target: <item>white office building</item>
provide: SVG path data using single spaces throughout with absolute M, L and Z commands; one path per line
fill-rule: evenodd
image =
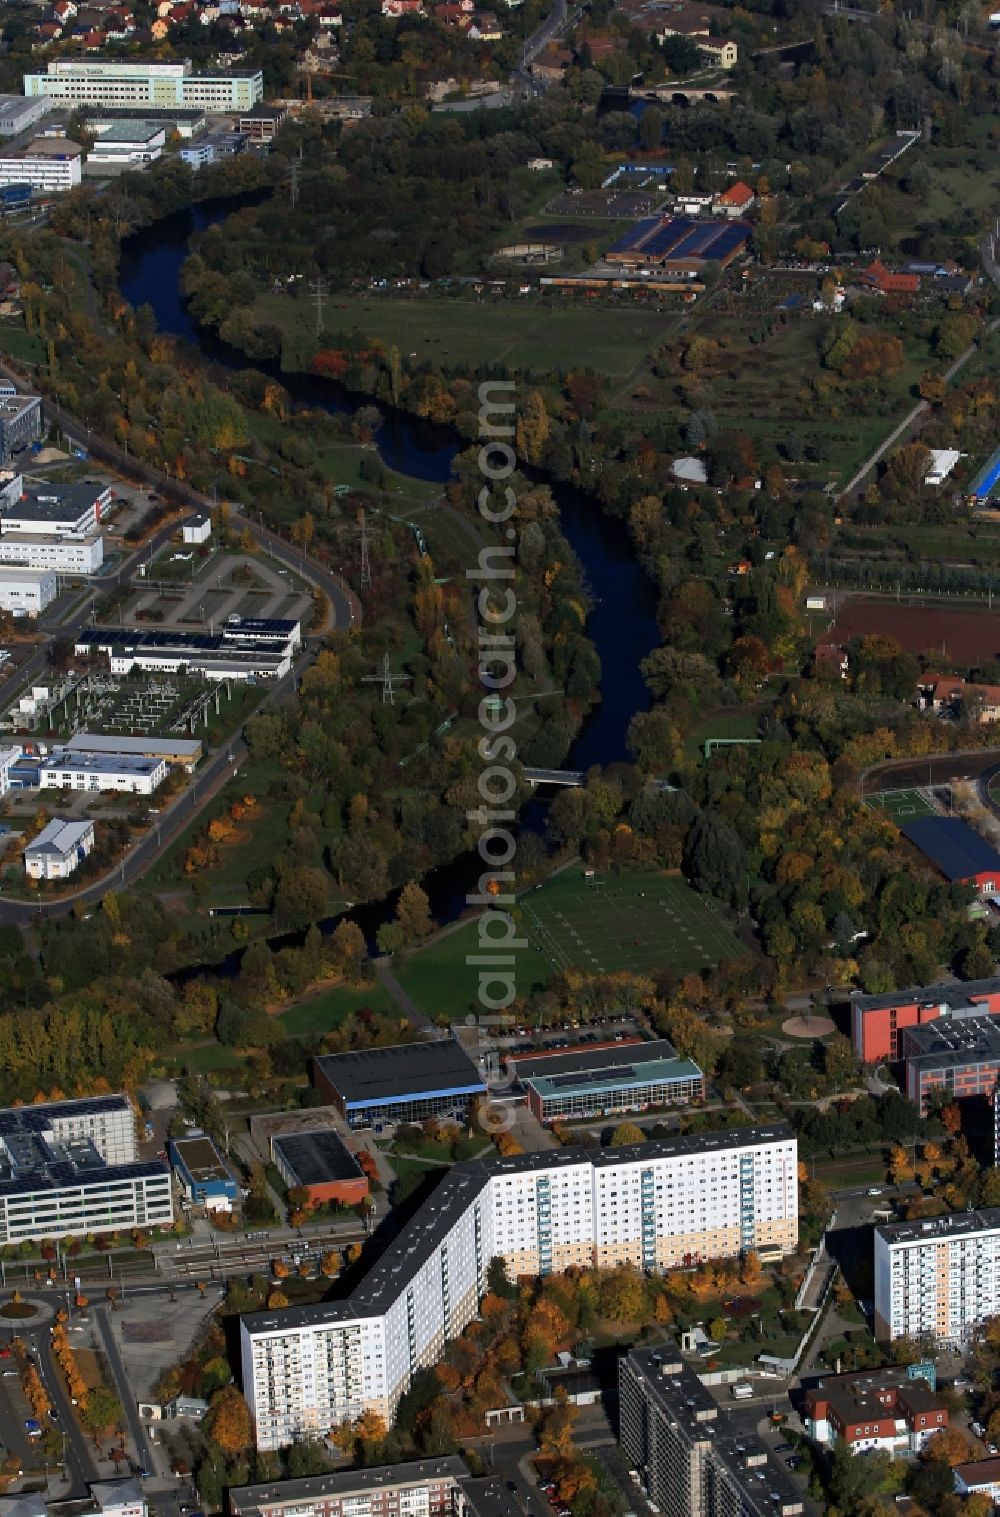
M 17 747 L 0 748 L 0 796 L 5 795 L 10 789 L 10 771 L 12 767 L 21 757 L 21 749 Z
M 79 145 L 65 138 L 43 138 L 35 138 L 26 148 L 0 154 L 0 187 L 15 184 L 30 184 L 33 190 L 40 193 L 60 193 L 68 191 L 80 185 L 82 176 L 82 150 Z
M 31 536 L 39 535 L 85 539 L 97 532 L 101 519 L 101 512 L 111 504 L 111 487 L 95 482 L 85 482 L 64 486 L 54 491 L 52 487 L 25 489 L 22 476 L 15 476 L 0 489 L 0 532 L 5 536 L 16 534 Z
M 45 98 L 27 99 L 23 96 L 9 95 L 0 95 L 0 137 L 10 137 L 19 135 L 34 125 L 51 109 L 49 101 Z
M 24 857 L 25 873 L 31 878 L 39 880 L 61 880 L 69 877 L 93 848 L 95 839 L 94 823 L 90 819 L 78 822 L 52 819 L 25 848 Z
M 161 121 L 140 119 L 109 124 L 100 131 L 88 156 L 88 169 L 95 171 L 147 166 L 161 156 L 166 142 L 166 126 Z
M 167 765 L 164 759 L 154 756 L 143 756 L 120 753 L 107 754 L 59 751 L 43 761 L 39 770 L 39 784 L 42 789 L 66 789 L 96 792 L 107 790 L 151 796 L 167 776 Z
M 56 573 L 50 569 L 13 568 L 3 565 L 0 569 L 0 608 L 13 613 L 35 617 L 55 599 L 58 590 Z
M 696 1136 L 602 1151 L 566 1150 L 457 1164 L 346 1301 L 247 1315 L 241 1321 L 243 1390 L 255 1419 L 258 1447 L 276 1449 L 350 1419 L 369 1407 L 389 1420 L 415 1369 L 432 1364 L 477 1311 L 491 1258 L 501 1256 L 510 1275 L 543 1275 L 577 1266 L 612 1267 L 626 1263 L 651 1273 L 754 1250 L 766 1258 L 779 1258 L 797 1246 L 797 1144 L 787 1126 Z
M 20 533 L 13 535 L 0 535 L 0 564 L 18 564 L 30 568 L 45 568 L 54 570 L 58 574 L 88 575 L 98 572 L 103 562 L 103 539 L 99 533 L 78 540 L 38 534 Z
M 931 1337 L 940 1346 L 963 1346 L 985 1320 L 1000 1313 L 1000 1207 L 876 1227 L 874 1247 L 875 1295 L 875 1335 L 882 1340 Z
M 262 70 L 226 70 L 210 74 L 195 73 L 190 60 L 164 61 L 61 57 L 49 60 L 45 72 L 25 74 L 23 84 L 25 97 L 43 97 L 68 104 L 70 108 L 84 104 L 123 107 L 139 106 L 201 108 L 214 113 L 244 112 L 263 99 Z
M 169 1224 L 173 1217 L 170 1172 L 163 1162 L 136 1162 L 135 1114 L 125 1096 L 115 1095 L 0 1110 L 0 1244 L 14 1244 L 29 1240 L 49 1240 L 95 1232 Z

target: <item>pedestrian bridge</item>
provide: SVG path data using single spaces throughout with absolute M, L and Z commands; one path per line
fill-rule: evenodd
M 565 788 L 582 788 L 586 782 L 586 771 L 525 767 L 522 772 L 526 782 L 534 788 L 540 785 L 550 785 Z M 664 781 L 653 781 L 653 788 L 660 791 L 673 791 L 677 788 Z
M 525 767 L 523 771 L 524 779 L 533 787 L 545 784 L 553 785 L 562 787 L 579 788 L 584 785 L 586 776 L 584 771 L 575 771 L 554 769 Z

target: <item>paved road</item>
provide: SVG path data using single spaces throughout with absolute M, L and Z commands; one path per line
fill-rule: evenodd
M 852 493 L 871 470 L 879 461 L 930 408 L 927 401 L 920 400 L 869 456 L 851 479 L 834 495 L 837 500 Z M 980 349 L 981 343 L 972 343 L 945 371 L 941 378 L 947 385 Z M 1000 327 L 1000 317 L 988 324 L 983 336 L 983 342 Z
M 937 786 L 953 780 L 981 780 L 989 778 L 1000 762 L 1000 746 L 978 750 L 970 750 L 919 757 L 901 758 L 870 768 L 861 776 L 860 785 L 862 796 L 889 789 L 903 790 Z
M 115 1389 L 123 1408 L 125 1420 L 134 1445 L 140 1471 L 151 1473 L 155 1470 L 154 1456 L 148 1438 L 145 1426 L 138 1414 L 136 1398 L 132 1390 L 123 1362 L 108 1307 L 91 1307 L 103 1345 L 106 1359 L 115 1385 Z
M 110 874 L 70 896 L 54 901 L 40 903 L 10 900 L 0 900 L 0 923 L 21 925 L 66 914 L 76 907 L 96 904 L 111 889 L 122 890 L 140 879 L 162 851 L 166 850 L 218 791 L 238 770 L 249 751 L 241 738 L 234 738 L 229 745 L 208 762 L 162 816 L 157 824 L 131 850 Z
M 47 1321 L 33 1326 L 17 1325 L 17 1334 L 28 1344 L 37 1364 L 40 1376 L 55 1410 L 53 1425 L 64 1437 L 66 1472 L 70 1484 L 69 1499 L 87 1496 L 87 1482 L 99 1478 L 91 1443 L 78 1423 L 61 1375 L 56 1366 L 51 1352 L 50 1337 L 51 1322 Z M 61 1297 L 50 1302 L 55 1310 L 65 1303 Z

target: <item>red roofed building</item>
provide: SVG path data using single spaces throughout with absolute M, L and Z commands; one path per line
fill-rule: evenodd
M 920 277 L 915 274 L 893 273 L 877 258 L 860 276 L 862 282 L 876 289 L 882 294 L 897 293 L 918 293 L 921 284 Z
M 963 715 L 968 718 L 977 713 L 976 719 L 981 723 L 1000 721 L 1000 686 L 968 682 L 960 676 L 947 676 L 927 673 L 920 677 L 918 684 L 919 704 L 925 709 L 932 709 L 935 713 L 948 712 L 954 715 Z
M 753 190 L 742 181 L 737 181 L 715 199 L 713 209 L 715 213 L 733 217 L 745 214 L 756 205 L 756 197 Z
M 825 1377 L 806 1392 L 802 1418 L 808 1435 L 827 1447 L 843 1440 L 856 1454 L 878 1449 L 894 1452 L 919 1453 L 929 1438 L 949 1425 L 949 1414 L 928 1381 L 901 1367 L 888 1367 L 877 1370 Z

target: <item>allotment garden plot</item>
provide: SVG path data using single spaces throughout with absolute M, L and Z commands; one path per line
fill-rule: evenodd
M 532 948 L 558 970 L 572 966 L 595 973 L 625 971 L 640 973 L 667 967 L 688 973 L 741 957 L 747 951 L 727 925 L 718 902 L 694 892 L 680 877 L 657 874 L 621 877 L 601 876 L 590 878 L 568 873 L 519 901 L 522 929 Z

